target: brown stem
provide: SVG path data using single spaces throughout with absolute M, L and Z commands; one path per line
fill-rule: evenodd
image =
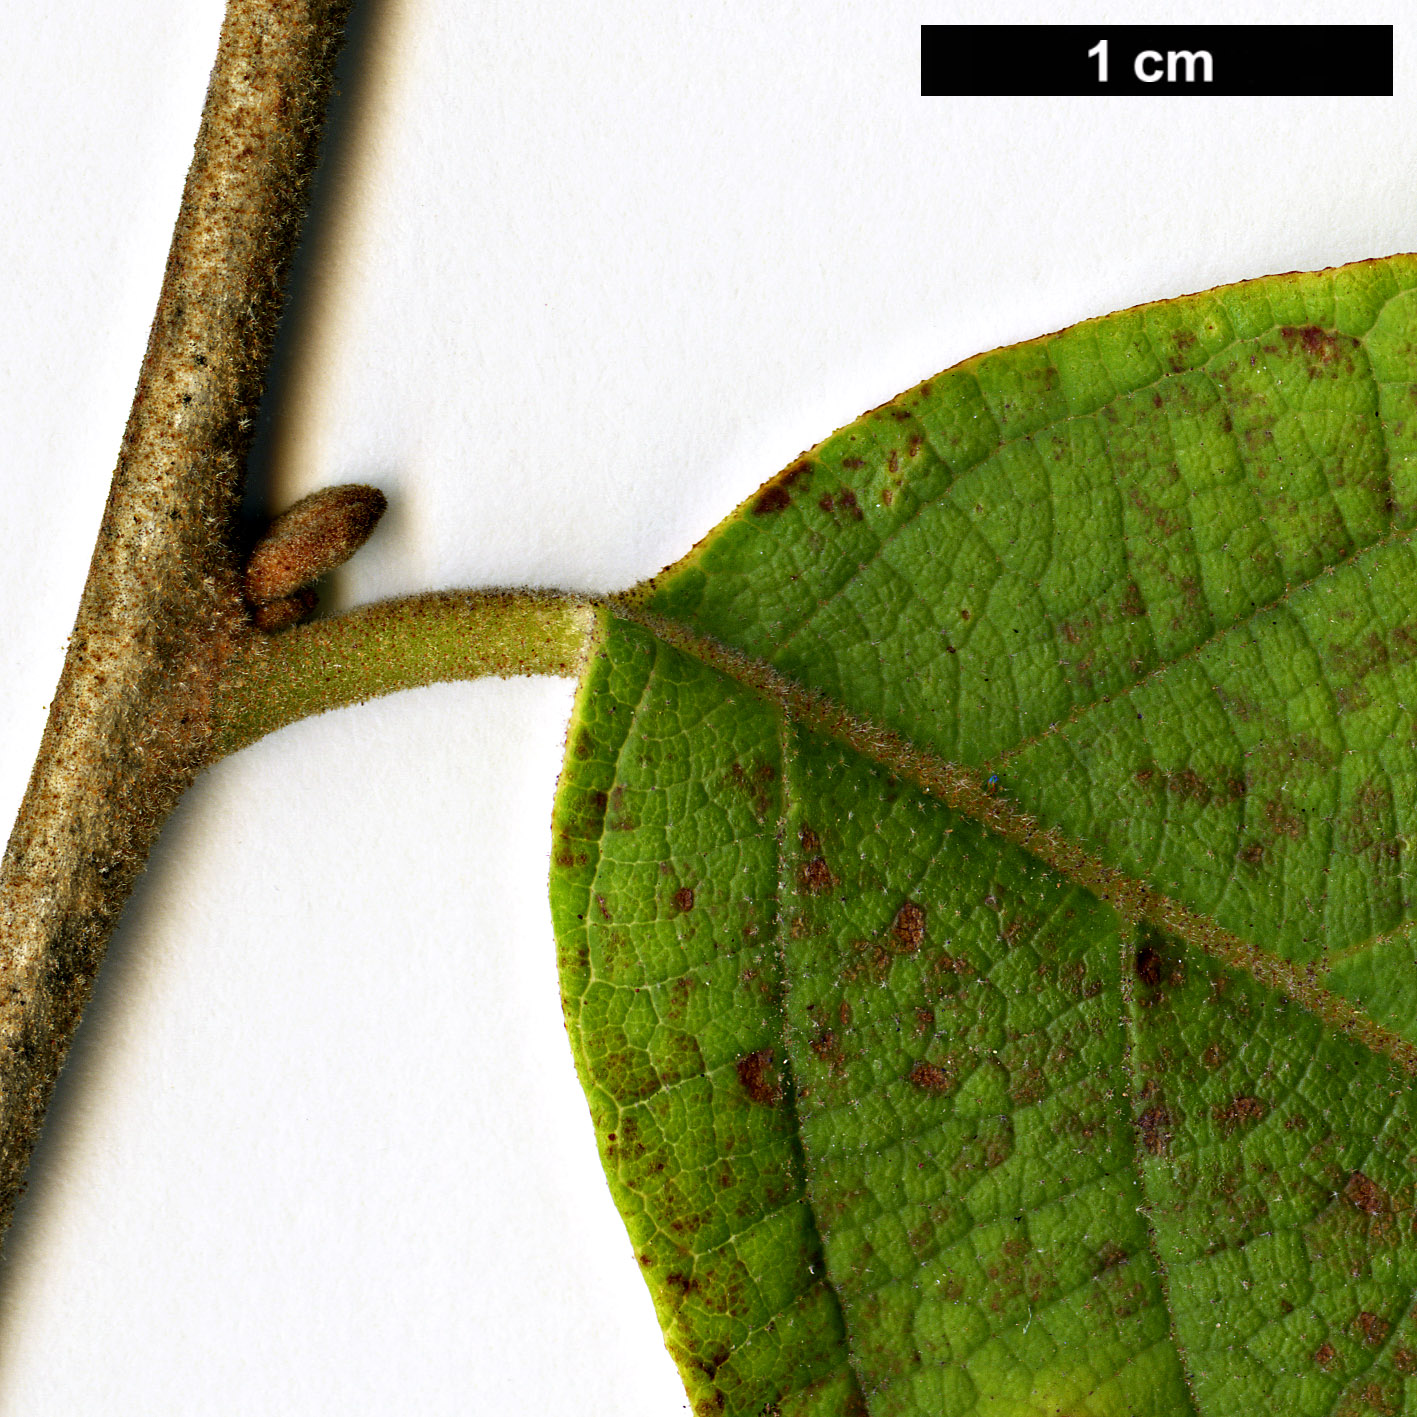
M 165 817 L 209 754 L 215 686 L 223 663 L 250 636 L 230 539 L 245 456 L 305 205 L 349 0 L 230 0 L 150 339 L 71 642 L 36 764 L 0 869 L 0 1234 L 8 1225 L 41 1120 L 113 926 Z

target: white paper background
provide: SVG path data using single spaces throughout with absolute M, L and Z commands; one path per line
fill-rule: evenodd
M 673 560 L 766 476 L 857 413 L 963 356 L 1126 305 L 1277 270 L 1310 268 L 1417 247 L 1417 144 L 1411 47 L 1399 29 L 1396 99 L 947 100 L 918 97 L 918 24 L 927 21 L 1392 21 L 1393 11 L 1366 5 L 1029 5 L 528 3 L 380 0 L 365 14 L 259 458 L 277 504 L 334 480 L 377 481 L 394 503 L 385 525 L 333 588 L 335 606 L 432 587 L 505 584 L 617 589 Z M 551 802 L 571 686 L 525 680 L 426 690 L 291 728 L 209 773 L 171 822 L 115 942 L 54 1108 L 0 1274 L 0 1413 L 565 1413 L 659 1417 L 688 1410 L 598 1166 L 559 1016 L 545 887 Z M 221 16 L 214 0 L 62 1 L 0 14 L 0 607 L 0 806 L 18 804 L 60 664 L 146 336 Z

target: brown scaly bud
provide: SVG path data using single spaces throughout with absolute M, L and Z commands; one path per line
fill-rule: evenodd
M 348 560 L 367 540 L 388 505 L 384 494 L 375 488 L 357 483 L 326 488 L 305 497 L 276 518 L 252 553 L 245 571 L 244 593 L 253 605 L 266 606 L 294 597 L 295 593 Z
M 318 593 L 311 587 L 307 587 L 290 596 L 253 606 L 252 621 L 257 629 L 270 634 L 287 628 L 307 618 L 316 608 L 319 598 Z

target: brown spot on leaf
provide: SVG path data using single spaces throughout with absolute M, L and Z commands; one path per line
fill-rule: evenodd
M 1400 847 L 1390 834 L 1389 819 L 1393 811 L 1392 795 L 1386 784 L 1370 779 L 1359 786 L 1343 815 L 1340 825 L 1343 849 L 1351 855 L 1367 854 L 1375 862 L 1385 857 L 1391 859 L 1400 854 Z
M 791 504 L 791 489 L 795 483 L 812 471 L 810 462 L 802 460 L 777 475 L 757 494 L 752 507 L 754 515 L 767 515 L 781 511 Z
M 1234 1097 L 1228 1104 L 1214 1106 L 1212 1116 L 1223 1135 L 1229 1135 L 1241 1127 L 1261 1121 L 1267 1113 L 1267 1105 L 1253 1096 L 1242 1095 Z
M 1360 1171 L 1355 1170 L 1350 1175 L 1344 1187 L 1344 1198 L 1357 1209 L 1371 1215 L 1382 1215 L 1390 1209 L 1390 1203 L 1386 1193 L 1377 1183 Z
M 803 853 L 810 858 L 799 866 L 798 873 L 799 888 L 809 894 L 819 894 L 829 890 L 838 882 L 821 854 L 821 844 L 817 833 L 805 822 L 799 829 L 799 840 Z
M 909 1082 L 918 1089 L 930 1093 L 943 1093 L 949 1091 L 954 1085 L 955 1080 L 952 1074 L 944 1068 L 920 1059 L 913 1065 L 908 1075 Z
M 891 927 L 891 933 L 899 949 L 907 953 L 914 953 L 925 940 L 926 914 L 923 908 L 914 902 L 908 900 L 900 906 Z
M 835 1032 L 829 1029 L 822 1029 L 815 1038 L 810 1041 L 809 1047 L 813 1054 L 834 1072 L 839 1071 L 843 1064 L 842 1052 Z
M 1169 1148 L 1173 1120 L 1167 1108 L 1159 1104 L 1146 1110 L 1137 1118 L 1135 1123 L 1143 1145 L 1153 1155 L 1163 1155 Z
M 1318 1367 L 1326 1372 L 1331 1371 L 1337 1359 L 1337 1353 L 1331 1344 L 1325 1342 L 1313 1353 L 1313 1360 Z
M 1302 348 L 1306 354 L 1315 357 L 1323 364 L 1332 363 L 1343 343 L 1343 337 L 1312 324 L 1304 327 L 1285 326 L 1280 329 L 1280 335 L 1291 348 L 1297 346 Z
M 880 942 L 867 939 L 853 941 L 852 947 L 861 957 L 860 962 L 846 967 L 842 972 L 841 979 L 844 984 L 852 984 L 864 975 L 877 983 L 883 981 L 890 971 L 892 960 L 891 952 Z
M 1308 827 L 1302 816 L 1291 808 L 1282 798 L 1277 797 L 1267 800 L 1264 804 L 1264 814 L 1276 836 L 1285 836 L 1293 840 L 1303 839 L 1307 834 Z
M 1048 1078 L 1041 1066 L 1034 1065 L 1015 1067 L 1009 1074 L 1009 1091 L 1010 1099 L 1014 1106 L 1020 1108 L 1031 1106 L 1038 1102 L 1048 1094 Z
M 791 497 L 789 491 L 781 484 L 771 484 L 758 495 L 753 504 L 754 515 L 766 515 L 778 512 L 791 505 Z
M 986 1168 L 991 1169 L 1001 1165 L 1009 1159 L 1013 1151 L 1012 1125 L 1007 1118 L 1001 1118 L 1002 1127 L 992 1128 L 983 1138 L 984 1146 L 983 1156 Z
M 870 1417 L 869 1409 L 864 1396 L 853 1379 L 851 1389 L 846 1396 L 842 1412 L 842 1417 Z
M 1217 687 L 1215 691 L 1218 699 L 1225 711 L 1242 723 L 1248 723 L 1259 717 L 1260 709 L 1256 703 L 1230 690 Z
M 1159 988 L 1163 975 L 1163 962 L 1161 954 L 1151 945 L 1145 945 L 1136 951 L 1134 959 L 1134 971 L 1137 978 L 1149 988 Z
M 734 761 L 729 768 L 729 775 L 734 786 L 747 797 L 755 814 L 760 820 L 766 818 L 773 805 L 775 794 L 771 792 L 770 786 L 776 779 L 776 769 L 769 763 L 759 763 L 751 773 L 739 762 Z
M 1128 489 L 1128 500 L 1147 521 L 1156 535 L 1169 540 L 1182 534 L 1184 527 L 1183 519 L 1175 512 L 1156 503 L 1146 495 L 1140 487 L 1134 485 Z M 1192 577 L 1184 577 L 1179 583 L 1183 598 L 1189 603 L 1191 597 L 1188 593 L 1190 587 L 1199 588 Z
M 1354 1327 L 1361 1342 L 1370 1347 L 1377 1347 L 1386 1339 L 1391 1327 L 1389 1321 L 1365 1309 L 1359 1313 L 1354 1323 Z
M 679 911 L 686 913 L 694 909 L 695 893 L 693 889 L 686 886 L 678 889 L 674 896 L 674 902 Z
M 1399 1346 L 1391 1355 L 1394 1368 L 1400 1373 L 1406 1375 L 1412 1375 L 1417 1372 L 1417 1356 L 1405 1347 Z
M 1139 1000 L 1144 1007 L 1151 1007 L 1160 1000 L 1162 990 L 1179 987 L 1184 983 L 1185 975 L 1184 962 L 1168 945 L 1165 939 L 1153 934 L 1139 945 L 1133 957 L 1133 969 L 1137 979 L 1147 992 Z
M 1095 1272 L 1100 1274 L 1123 1263 L 1129 1258 L 1127 1252 L 1112 1241 L 1105 1241 L 1096 1254 Z
M 1205 805 L 1210 801 L 1211 795 L 1210 789 L 1203 779 L 1192 769 L 1186 768 L 1166 773 L 1165 778 L 1167 790 L 1176 795 Z
M 773 1106 L 781 1102 L 784 1095 L 780 1074 L 775 1062 L 774 1050 L 764 1047 L 736 1061 L 736 1069 L 739 1080 L 750 1099 L 758 1105 Z

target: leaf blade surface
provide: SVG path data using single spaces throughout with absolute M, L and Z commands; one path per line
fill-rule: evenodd
M 684 560 L 607 611 L 569 735 L 551 883 L 569 1027 L 610 1177 L 698 1412 L 991 1413 L 1402 1410 L 1414 1257 L 1408 1111 L 1414 998 L 1409 849 L 1417 635 L 1409 538 L 1417 519 L 1415 262 L 1396 258 L 1314 276 L 1279 277 L 1125 313 L 969 362 L 866 416 L 781 473 Z M 1318 1056 L 1343 1089 L 1303 1085 Z

